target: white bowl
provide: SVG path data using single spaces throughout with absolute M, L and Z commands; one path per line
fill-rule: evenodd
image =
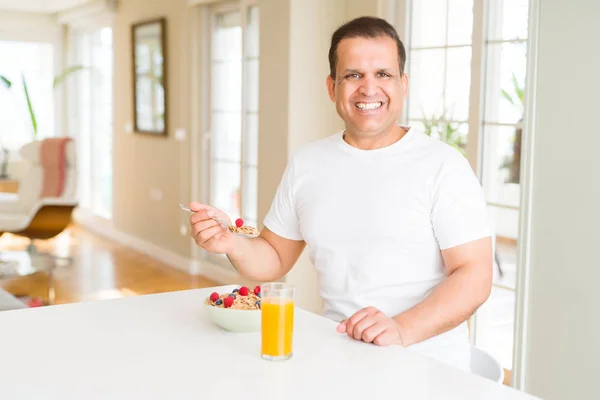
M 225 329 L 232 332 L 260 332 L 261 328 L 261 310 L 242 310 L 236 309 L 215 307 L 205 303 L 204 306 L 206 312 L 212 322 Z

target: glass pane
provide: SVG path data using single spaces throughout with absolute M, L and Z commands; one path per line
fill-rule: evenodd
M 455 48 L 447 49 L 446 74 L 445 108 L 447 118 L 451 120 L 467 120 L 469 115 L 471 64 L 471 47 L 464 48 Z
M 439 119 L 415 120 L 409 120 L 409 124 L 411 128 L 424 133 L 429 136 L 447 143 L 461 152 L 466 157 L 466 149 L 468 130 L 468 124 L 444 120 Z
M 456 45 L 471 44 L 472 40 L 473 12 L 473 0 L 449 0 L 448 7 L 448 30 L 447 45 Z
M 218 161 L 214 161 L 211 166 L 211 204 L 215 207 L 220 209 L 228 214 L 233 221 L 240 216 L 240 192 L 241 180 L 240 173 L 241 167 L 239 163 L 226 162 Z
M 216 14 L 215 23 L 215 28 L 213 32 L 213 36 L 212 57 L 213 61 L 241 59 L 242 52 L 241 51 L 242 46 L 241 37 L 242 33 L 241 22 L 241 14 L 237 11 L 221 13 Z
M 491 44 L 487 46 L 485 101 L 485 109 L 484 122 L 517 123 L 522 119 L 523 113 L 524 85 L 526 69 L 526 43 L 503 43 L 501 44 Z
M 55 115 L 54 98 L 55 92 L 52 86 L 54 75 L 54 53 L 53 44 L 47 43 L 0 41 L 0 53 L 2 57 L 0 64 L 0 74 L 8 79 L 13 84 L 9 89 L 0 83 L 0 145 L 5 148 L 16 152 L 26 143 L 34 139 L 34 130 L 23 85 L 23 78 L 25 79 L 28 93 L 37 124 L 38 139 L 55 136 Z M 13 159 L 20 157 L 15 154 Z
M 258 166 L 258 118 L 258 114 L 252 113 L 248 113 L 246 117 L 246 124 L 245 147 L 245 164 L 248 166 Z
M 502 366 L 507 369 L 512 369 L 512 357 L 513 341 L 514 319 L 515 295 L 514 291 L 497 287 L 493 287 L 489 299 L 478 309 L 476 329 L 477 346 L 490 354 L 499 361 Z
M 421 119 L 425 116 L 429 117 L 436 113 L 443 112 L 444 102 L 443 96 L 444 86 L 444 67 L 445 49 L 434 49 L 432 50 L 420 50 L 411 52 L 408 69 L 409 79 L 409 117 L 413 119 Z
M 246 77 L 247 103 L 246 107 L 248 111 L 252 111 L 257 112 L 259 107 L 258 103 L 259 101 L 259 64 L 258 60 L 248 60 L 246 64 Z
M 519 188 L 520 174 L 521 139 L 522 129 L 513 127 L 484 125 L 483 138 L 483 186 L 485 190 L 487 200 L 494 203 L 516 206 L 519 205 L 520 192 Z
M 90 83 L 94 95 L 88 105 L 92 114 L 93 127 L 90 133 L 93 141 L 92 162 L 92 179 L 94 183 L 93 204 L 93 213 L 110 219 L 112 215 L 112 32 L 111 28 L 104 28 L 95 32 L 91 35 L 92 41 L 92 64 L 95 68 Z
M 491 220 L 492 229 L 495 234 L 495 252 L 496 258 L 495 260 L 500 267 L 495 267 L 493 282 L 514 289 L 516 288 L 516 271 L 517 249 L 516 239 L 518 238 L 519 224 L 519 209 L 488 205 L 488 214 Z
M 212 106 L 213 110 L 226 111 L 241 111 L 241 100 L 242 88 L 241 75 L 242 65 L 241 60 L 233 60 L 231 61 L 221 61 L 212 63 L 212 86 L 211 90 L 212 100 Z
M 526 39 L 528 26 L 528 0 L 497 0 L 497 1 L 487 1 L 488 11 L 488 40 L 503 40 Z
M 257 194 L 258 190 L 257 183 L 257 167 L 244 167 L 244 179 L 243 208 L 243 212 L 242 217 L 247 225 L 257 226 Z
M 246 57 L 250 58 L 254 58 L 258 57 L 259 53 L 259 6 L 253 6 L 248 8 L 248 18 L 246 30 Z
M 241 124 L 241 116 L 239 112 L 213 112 L 212 117 L 213 126 L 212 127 L 212 155 L 213 159 L 218 159 L 222 161 L 227 160 L 240 163 L 241 159 L 241 141 L 242 137 Z
M 411 2 L 412 9 L 411 20 L 411 48 L 419 47 L 440 46 L 446 45 L 447 0 L 421 0 Z

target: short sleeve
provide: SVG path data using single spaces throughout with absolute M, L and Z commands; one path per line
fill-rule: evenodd
M 482 188 L 467 160 L 462 155 L 458 154 L 444 161 L 434 181 L 431 217 L 433 228 L 441 250 L 453 247 L 491 235 L 491 231 L 488 217 L 487 206 Z
M 263 222 L 264 226 L 274 233 L 282 237 L 293 240 L 303 240 L 300 230 L 299 221 L 296 210 L 294 191 L 294 180 L 295 176 L 294 159 L 292 158 L 285 170 L 270 208 Z

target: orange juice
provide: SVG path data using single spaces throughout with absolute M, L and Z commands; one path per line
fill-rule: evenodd
M 292 353 L 293 325 L 294 321 L 294 303 L 292 299 L 286 298 L 264 298 L 261 302 L 262 344 L 262 353 L 263 357 L 271 359 L 286 359 L 290 357 Z

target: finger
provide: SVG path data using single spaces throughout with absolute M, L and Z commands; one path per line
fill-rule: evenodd
M 379 322 L 374 324 L 363 330 L 361 338 L 364 342 L 370 343 L 372 342 L 387 329 L 386 325 Z
M 194 224 L 201 221 L 208 220 L 212 219 L 216 214 L 215 210 L 211 209 L 204 209 L 198 211 L 194 213 L 190 216 L 190 221 L 193 225 Z
M 346 325 L 347 321 L 345 319 L 340 322 L 340 324 L 336 327 L 337 332 L 341 333 L 345 333 L 346 331 Z
M 189 205 L 190 210 L 194 211 L 195 212 L 202 210 L 205 210 L 211 207 L 207 205 L 197 202 L 190 202 Z
M 384 331 L 380 333 L 373 339 L 373 343 L 379 346 L 386 346 L 398 343 L 399 339 L 393 329 L 387 327 Z
M 352 337 L 352 333 L 355 325 L 359 322 L 364 318 L 367 317 L 367 313 L 363 310 L 361 309 L 354 314 L 347 320 L 346 325 L 346 332 L 348 336 Z
M 219 224 L 217 221 L 211 219 L 207 220 L 201 221 L 191 225 L 191 236 L 195 238 L 198 234 L 204 230 L 208 229 Z
M 354 325 L 364 318 L 370 315 L 374 315 L 379 311 L 373 307 L 367 307 L 358 311 L 348 319 L 347 323 L 347 327 L 346 331 L 348 332 L 352 332 Z
M 196 237 L 196 243 L 199 245 L 203 245 L 212 238 L 216 235 L 224 232 L 224 229 L 219 225 L 218 225 L 211 228 L 209 228 L 200 232 L 199 233 Z
M 357 340 L 361 340 L 362 338 L 363 332 L 368 328 L 376 324 L 377 324 L 377 320 L 371 316 L 368 315 L 364 318 L 354 326 L 353 330 L 351 333 L 353 338 Z

